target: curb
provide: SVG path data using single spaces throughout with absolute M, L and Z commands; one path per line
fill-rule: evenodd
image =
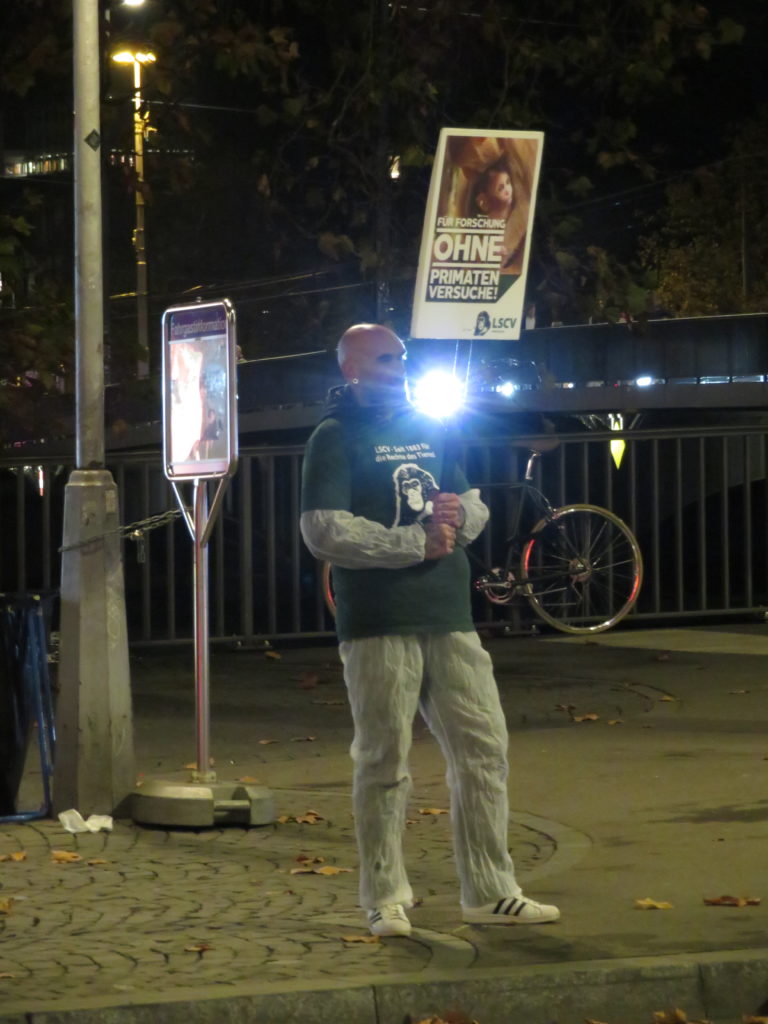
M 234 985 L 224 994 L 219 986 L 190 991 L 185 1001 L 162 997 L 79 1000 L 77 1006 L 46 1009 L 44 1004 L 0 1016 L 0 1024 L 156 1024 L 242 1024 L 246 1021 L 270 1024 L 300 1021 L 304 1024 L 402 1024 L 409 1014 L 415 1019 L 451 1010 L 460 1011 L 482 1024 L 505 1024 L 524 1020 L 528 1024 L 575 1024 L 589 1017 L 607 1021 L 646 1022 L 653 1012 L 680 1006 L 691 1019 L 740 1019 L 743 1014 L 760 1014 L 768 996 L 768 961 L 765 951 L 634 958 L 512 968 L 481 968 L 458 975 L 453 971 L 432 972 L 428 980 L 421 975 L 384 976 L 351 983 L 320 983 L 301 990 L 296 985 Z

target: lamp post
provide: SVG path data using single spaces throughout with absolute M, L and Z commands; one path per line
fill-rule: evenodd
M 145 236 L 145 204 L 143 192 L 144 174 L 144 140 L 146 125 L 141 109 L 141 70 L 143 65 L 154 62 L 156 58 L 153 53 L 145 51 L 122 50 L 112 55 L 112 61 L 123 64 L 133 64 L 134 104 L 133 121 L 134 133 L 135 207 L 135 227 L 133 239 L 136 269 L 137 327 L 139 353 L 138 364 L 138 377 L 147 377 L 149 372 L 148 311 L 148 287 Z

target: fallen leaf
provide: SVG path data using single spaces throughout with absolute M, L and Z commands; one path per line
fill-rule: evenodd
M 662 652 L 656 656 L 655 660 L 662 662 L 670 660 L 670 654 L 666 652 Z
M 285 824 L 293 819 L 289 816 L 285 815 L 281 815 L 276 819 L 279 824 Z
M 307 735 L 309 736 L 303 736 L 293 737 L 290 742 L 311 742 L 316 740 L 316 735 Z
M 704 898 L 704 904 L 710 906 L 727 906 L 736 907 L 755 906 L 760 905 L 762 899 L 747 897 L 736 897 L 728 895 L 725 895 L 713 898 Z
M 238 778 L 237 777 L 236 781 L 247 784 L 254 784 L 258 783 L 258 779 L 254 777 L 246 775 Z
M 669 695 L 664 695 L 659 698 L 659 702 L 677 702 L 677 698 L 673 696 Z
M 16 976 L 14 974 L 6 972 L 0 972 L 0 980 L 6 980 L 15 979 Z
M 86 861 L 88 866 L 95 866 L 107 864 L 110 862 L 106 859 L 98 858 L 93 858 Z
M 679 1008 L 675 1008 L 667 1011 L 657 1011 L 653 1013 L 653 1018 L 654 1024 L 709 1024 L 709 1022 L 703 1021 L 690 1021 L 685 1011 Z
M 659 902 L 649 898 L 643 899 L 635 899 L 634 903 L 635 909 L 648 910 L 662 910 L 673 909 L 673 904 L 663 901 Z
M 310 809 L 303 815 L 294 817 L 297 823 L 315 824 L 321 821 L 326 820 L 317 812 Z
M 282 655 L 278 652 L 271 650 L 265 651 L 265 657 L 275 660 L 282 660 Z
M 742 1021 L 746 1024 L 768 1024 L 768 1017 L 764 1016 L 746 1015 L 742 1015 Z
M 303 690 L 315 689 L 319 683 L 319 677 L 317 674 L 304 672 L 299 677 L 299 688 Z
M 352 869 L 349 868 L 337 867 L 330 865 L 325 865 L 321 867 L 304 866 L 290 869 L 290 874 L 294 875 L 301 874 L 316 874 L 328 876 L 336 875 L 342 873 L 351 873 Z
M 618 725 L 619 724 L 623 724 L 623 721 L 620 719 L 614 719 L 612 720 L 608 720 L 607 724 L 610 726 Z
M 567 704 L 569 705 L 557 704 L 555 706 L 555 710 L 560 710 L 565 711 L 569 713 L 575 709 L 575 705 Z
M 6 898 L 0 899 L 0 914 L 10 914 L 14 901 L 13 897 Z
M 262 739 L 258 741 L 260 745 L 267 745 L 272 744 L 278 742 L 277 740 L 273 739 Z
M 309 863 L 324 863 L 324 858 L 320 856 L 312 857 L 305 854 L 301 854 L 296 857 L 297 862 L 306 864 Z
M 435 816 L 443 814 L 447 814 L 450 812 L 446 809 L 434 808 L 423 808 L 419 810 L 419 814 L 424 815 L 433 815 Z
M 599 719 L 599 715 L 592 713 L 586 713 L 586 714 L 577 716 L 573 716 L 572 720 L 577 723 L 595 721 Z
M 16 862 L 21 862 L 27 859 L 27 851 L 15 851 L 10 854 L 11 861 Z
M 198 771 L 198 765 L 196 761 L 185 764 L 184 767 L 187 770 L 194 771 Z M 212 767 L 215 765 L 215 760 L 212 756 L 209 759 L 209 766 Z
M 52 850 L 52 860 L 56 863 L 72 863 L 81 861 L 82 859 L 81 855 L 70 851 L 58 850 Z
M 200 944 L 184 947 L 184 952 L 190 952 L 203 953 L 213 948 L 213 947 L 209 945 L 204 943 L 200 943 Z
M 476 1020 L 467 1016 L 462 1011 L 454 1010 L 445 1012 L 445 1016 L 434 1015 L 417 1022 L 413 1022 L 413 1024 L 479 1024 Z
M 360 935 L 356 935 L 342 936 L 340 940 L 346 943 L 373 944 L 379 943 L 380 937 L 376 935 L 369 935 L 364 934 Z
M 735 690 L 727 691 L 731 694 L 748 694 L 750 691 L 746 689 L 739 689 Z
M 420 820 L 416 819 L 406 819 L 406 823 L 405 821 L 406 826 L 418 824 Z

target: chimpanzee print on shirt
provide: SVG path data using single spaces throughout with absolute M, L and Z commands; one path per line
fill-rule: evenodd
M 414 463 L 407 463 L 398 467 L 393 474 L 395 489 L 396 515 L 393 523 L 393 527 L 410 525 L 416 522 L 421 522 L 432 514 L 432 494 L 439 489 L 434 476 Z

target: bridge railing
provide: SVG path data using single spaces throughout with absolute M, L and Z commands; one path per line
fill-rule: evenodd
M 751 616 L 768 607 L 768 516 L 766 431 L 756 428 L 561 434 L 559 447 L 539 460 L 537 482 L 553 503 L 590 502 L 611 508 L 632 527 L 639 539 L 646 566 L 645 582 L 633 618 L 652 621 L 722 615 Z M 323 604 L 317 564 L 304 547 L 298 530 L 302 445 L 246 446 L 211 538 L 211 638 L 250 644 L 266 638 L 331 636 L 333 624 Z M 108 464 L 117 482 L 125 531 L 142 539 L 123 539 L 129 637 L 133 643 L 163 643 L 187 640 L 192 636 L 192 550 L 187 530 L 178 517 L 154 528 L 154 517 L 176 509 L 157 451 L 111 455 Z M 0 466 L 0 591 L 46 590 L 58 587 L 64 489 L 71 467 L 56 459 L 5 459 Z M 479 556 L 492 565 L 501 556 L 510 513 L 507 483 L 521 476 L 527 452 L 505 437 L 465 439 L 463 453 L 469 478 L 492 509 L 490 525 L 476 543 Z M 478 624 L 494 627 L 517 620 L 511 608 L 492 608 L 476 596 L 475 615 Z M 624 437 L 627 446 L 619 469 L 612 462 L 608 441 Z

